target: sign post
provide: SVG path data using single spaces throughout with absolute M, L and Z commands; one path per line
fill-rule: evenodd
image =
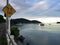
M 10 35 L 10 19 L 6 14 L 6 34 L 7 40 L 7 44 L 10 45 L 10 40 L 8 36 L 8 32 Z M 6 4 L 7 3 L 6 5 L 8 5 L 9 1 L 10 0 L 7 0 Z
M 11 34 L 10 29 L 10 17 L 16 12 L 14 8 L 9 4 L 9 0 L 7 0 L 7 2 L 5 3 L 7 3 L 5 7 L 4 6 L 3 11 L 6 15 L 6 32 L 8 33 L 6 33 L 8 45 L 12 45 L 9 43 L 11 43 L 10 36 L 10 32 Z

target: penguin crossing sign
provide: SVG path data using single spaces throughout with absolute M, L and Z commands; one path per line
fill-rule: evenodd
M 7 15 L 6 16 L 10 17 L 17 11 L 9 4 L 3 8 L 3 12 Z

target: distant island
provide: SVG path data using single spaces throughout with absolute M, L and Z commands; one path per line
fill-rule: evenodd
M 22 18 L 17 18 L 19 19 L 11 19 L 11 23 L 12 25 L 22 23 L 26 23 L 24 24 L 29 23 L 35 23 L 33 24 L 42 23 L 36 20 L 30 20 Z
M 60 24 L 60 22 L 57 22 L 57 24 Z
M 40 24 L 40 26 L 44 26 L 45 25 L 41 22 L 36 20 L 30 20 L 23 18 L 18 18 L 16 19 L 12 19 L 10 20 L 11 24 L 11 26 L 21 23 L 24 24 Z M 3 23 L 7 22 L 6 21 L 6 19 L 4 19 L 4 18 L 1 14 L 0 17 L 0 24 Z M 58 21 L 57 23 L 59 23 Z

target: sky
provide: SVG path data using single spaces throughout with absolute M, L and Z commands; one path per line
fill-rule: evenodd
M 9 3 L 13 6 L 16 11 L 17 12 L 10 17 L 15 19 L 16 18 L 23 18 L 30 19 L 41 20 L 42 18 L 43 22 L 45 20 L 46 21 L 47 19 L 48 23 L 50 19 L 54 21 L 55 20 L 56 21 L 60 21 L 60 0 L 9 0 Z M 5 5 L 6 7 L 6 0 L 0 0 L 0 14 L 4 14 L 4 12 L 2 10 Z

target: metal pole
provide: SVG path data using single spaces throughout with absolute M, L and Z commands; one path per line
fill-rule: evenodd
M 7 6 L 9 4 L 9 0 L 7 0 Z
M 9 40 L 8 34 L 9 32 L 8 33 L 9 29 L 9 27 L 8 23 L 9 25 L 8 18 L 6 15 L 6 33 L 8 45 L 9 45 L 10 38 Z
M 6 14 L 6 25 L 7 29 L 6 27 L 7 35 L 6 33 L 7 39 L 7 41 L 8 45 L 10 45 L 10 40 L 8 35 L 10 35 L 10 16 L 9 18 Z M 9 0 L 6 0 L 6 7 L 9 3 Z
M 10 17 L 6 16 L 7 23 L 6 21 L 7 25 L 8 33 L 11 33 L 10 32 Z M 9 0 L 7 0 L 7 6 L 9 4 Z M 11 34 L 9 34 L 9 35 L 10 35 Z

